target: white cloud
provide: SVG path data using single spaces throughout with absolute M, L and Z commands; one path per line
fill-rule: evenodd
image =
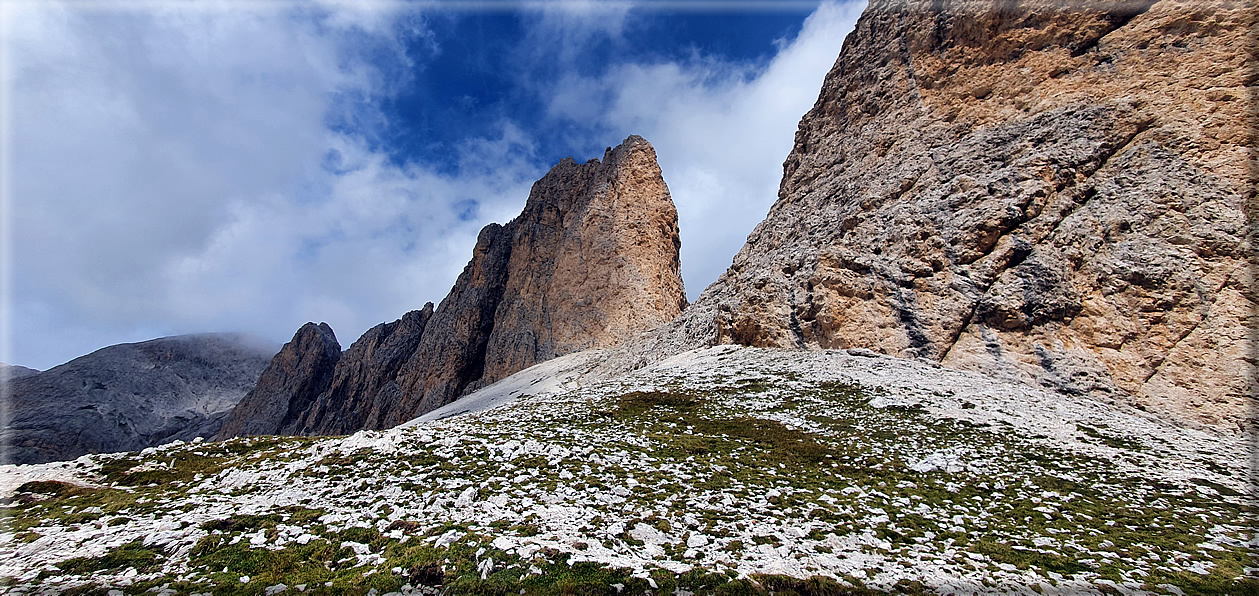
M 531 8 L 536 20 L 529 28 L 531 34 L 525 45 L 540 51 L 533 56 L 538 58 L 552 52 L 561 63 L 571 63 L 590 44 L 606 39 L 616 40 L 621 38 L 634 5 L 630 2 L 610 2 L 606 0 L 570 0 L 559 2 L 548 2 L 524 6 Z
M 824 76 L 837 58 L 844 36 L 851 30 L 864 7 L 864 2 L 825 2 L 807 19 L 795 39 L 780 41 L 778 54 L 765 66 L 733 64 L 700 54 L 682 62 L 625 63 L 596 78 L 567 74 L 554 87 L 540 91 L 550 96 L 548 116 L 566 122 L 602 122 L 594 134 L 619 137 L 635 132 L 653 143 L 680 216 L 683 275 L 693 299 L 725 269 L 754 226 L 762 220 L 777 196 L 782 164 L 792 146 L 797 122 L 815 101 Z
M 467 258 L 480 225 L 518 209 L 540 169 L 528 162 L 527 140 L 507 123 L 496 138 L 468 142 L 460 150 L 463 171 L 444 175 L 416 165 L 398 165 L 367 146 L 375 126 L 385 126 L 372 100 L 396 92 L 412 65 L 398 36 L 418 34 L 414 14 L 389 27 L 389 15 L 341 8 L 280 10 L 262 3 L 258 10 L 82 10 L 50 3 L 22 6 L 6 40 L 12 57 L 6 79 L 11 99 L 13 274 L 12 352 L 3 357 L 43 369 L 107 344 L 193 331 L 246 330 L 283 341 L 305 320 L 329 321 L 346 345 L 367 327 L 443 296 Z
M 283 342 L 305 320 L 328 321 L 346 346 L 366 328 L 443 297 L 467 260 L 478 229 L 490 221 L 506 222 L 518 213 L 533 181 L 544 172 L 526 122 L 501 121 L 495 134 L 456 144 L 453 171 L 393 162 L 378 150 L 379 134 L 391 125 L 376 105 L 404 88 L 425 58 L 407 52 L 441 50 L 406 3 L 325 0 L 319 3 L 193 3 L 195 10 L 160 2 L 85 11 L 82 4 L 24 3 L 5 8 L 9 123 L 12 278 L 11 350 L 0 359 L 43 369 L 109 344 L 188 332 L 244 329 Z M 597 77 L 580 76 L 570 62 L 587 46 L 621 38 L 635 15 L 627 2 L 611 11 L 577 1 L 555 9 L 539 4 L 526 42 L 545 46 L 516 58 L 558 61 L 558 77 L 537 91 L 549 94 L 547 125 L 573 123 L 573 147 L 601 147 L 640 133 L 655 144 L 682 220 L 684 273 L 692 297 L 718 275 L 772 202 L 798 118 L 808 109 L 860 6 L 824 4 L 767 65 L 730 64 L 703 54 L 675 63 L 624 63 Z

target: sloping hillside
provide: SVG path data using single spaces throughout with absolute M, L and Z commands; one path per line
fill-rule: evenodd
M 728 347 L 689 352 L 625 377 L 596 381 L 583 376 L 593 361 L 583 353 L 539 365 L 469 397 L 470 403 L 499 402 L 487 410 L 339 438 L 248 438 L 216 443 L 179 443 L 134 454 L 87 456 L 73 463 L 0 468 L 0 486 L 12 500 L 6 530 L 0 534 L 0 570 L 12 592 L 79 586 L 248 594 L 377 592 L 430 593 L 747 593 L 815 589 L 956 593 L 995 590 L 1018 593 L 1195 593 L 1256 588 L 1250 532 L 1257 520 L 1245 501 L 1248 444 L 1080 399 L 864 351 L 789 351 Z
M 9 386 L 8 420 L 0 435 L 5 463 L 33 463 L 75 458 L 83 454 L 136 450 L 175 440 L 214 436 L 226 416 L 256 382 L 276 348 L 268 341 L 239 334 L 222 333 L 175 336 L 136 343 L 109 346 L 48 370 L 12 379 Z

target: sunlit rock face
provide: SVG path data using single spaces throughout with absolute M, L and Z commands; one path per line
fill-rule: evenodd
M 636 366 L 684 348 L 711 343 L 820 348 L 857 347 L 1040 383 L 1066 392 L 1103 394 L 1170 417 L 1238 430 L 1255 393 L 1256 289 L 1252 279 L 1256 166 L 1249 148 L 1255 123 L 1247 86 L 1256 84 L 1252 45 L 1246 43 L 1257 13 L 1236 2 L 915 2 L 874 0 L 849 37 L 813 108 L 801 120 L 776 203 L 723 276 L 670 328 L 643 339 L 611 363 L 612 368 Z
M 341 434 L 357 430 L 388 428 L 446 404 L 468 392 L 542 361 L 586 349 L 614 346 L 635 335 L 674 319 L 687 304 L 680 272 L 677 214 L 650 143 L 633 135 L 598 159 L 579 164 L 569 158 L 560 162 L 534 185 L 522 214 L 505 225 L 491 224 L 481 231 L 471 259 L 446 298 L 435 309 L 431 304 L 396 321 L 373 328 L 336 359 L 322 356 L 326 344 L 294 338 L 291 355 L 273 362 L 276 383 L 261 384 L 238 409 L 242 418 L 258 419 L 247 411 L 286 412 L 274 423 L 257 423 L 240 433 L 229 427 L 221 438 L 246 434 Z M 295 363 L 319 361 L 322 366 L 299 367 Z
M 650 143 L 635 135 L 605 153 L 603 161 L 591 160 L 582 165 L 566 158 L 535 184 L 523 212 L 506 226 L 490 226 L 483 230 L 472 260 L 436 313 L 419 351 L 403 372 L 403 400 L 397 409 L 372 420 L 374 428 L 391 426 L 450 402 L 467 389 L 490 383 L 541 361 L 590 348 L 614 346 L 635 335 L 672 320 L 687 304 L 680 272 L 677 214 Z

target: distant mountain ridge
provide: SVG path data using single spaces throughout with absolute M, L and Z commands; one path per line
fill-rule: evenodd
M 10 379 L 9 423 L 0 433 L 5 463 L 36 463 L 74 458 L 89 453 L 138 450 L 176 440 L 212 437 L 219 429 L 225 416 L 255 383 L 276 349 L 272 343 L 242 334 L 216 333 L 177 336 L 106 347 L 48 370 Z
M 481 230 L 470 261 L 443 302 L 435 308 L 431 303 L 399 320 L 370 329 L 344 353 L 327 324 L 307 324 L 287 343 L 225 424 L 218 438 L 259 434 L 342 434 L 364 429 L 386 429 L 451 402 L 467 392 L 554 357 L 591 348 L 610 347 L 672 319 L 687 305 L 680 270 L 677 213 L 649 142 L 632 135 L 620 145 L 583 164 L 566 157 L 534 185 L 522 213 L 506 225 L 490 224 Z

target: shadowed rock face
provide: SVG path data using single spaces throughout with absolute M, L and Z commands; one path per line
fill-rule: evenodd
M 277 424 L 275 415 L 244 433 L 227 426 L 221 437 L 243 434 L 341 434 L 363 429 L 386 429 L 453 401 L 461 395 L 542 361 L 584 349 L 614 346 L 639 333 L 672 320 L 687 304 L 680 274 L 677 215 L 650 143 L 633 135 L 620 146 L 608 149 L 603 159 L 579 164 L 568 157 L 536 183 L 521 214 L 506 225 L 492 224 L 481 230 L 471 259 L 444 300 L 365 333 L 331 368 L 297 367 L 295 362 L 328 362 L 311 342 L 291 342 L 272 365 L 278 381 L 260 385 L 238 408 L 243 419 L 258 420 L 247 411 L 288 412 L 292 415 Z
M 0 434 L 7 463 L 35 463 L 76 458 L 82 454 L 137 450 L 172 441 L 214 436 L 231 410 L 253 386 L 274 352 L 273 345 L 237 334 L 204 334 L 172 337 L 107 347 L 46 371 L 10 380 L 9 424 Z
M 847 39 L 814 107 L 800 122 L 793 150 L 786 160 L 778 200 L 724 275 L 671 327 L 637 341 L 611 365 L 634 366 L 703 343 L 822 348 L 859 347 L 1017 378 L 1074 393 L 1099 392 L 1167 416 L 1236 428 L 1256 393 L 1256 291 L 1252 275 L 1256 168 L 1246 160 L 1256 123 L 1246 85 L 1255 85 L 1254 46 L 1246 41 L 1258 17 L 1242 3 L 943 2 L 874 0 Z
M 401 368 L 414 354 L 433 312 L 433 305 L 429 302 L 422 310 L 409 312 L 396 322 L 378 325 L 365 333 L 343 355 L 326 390 L 291 423 L 280 426 L 278 434 L 341 434 L 368 427 L 366 414 L 382 410 L 400 399 L 401 393 L 397 377 Z
M 311 400 L 327 387 L 333 377 L 336 366 L 341 358 L 341 349 L 333 331 L 326 323 L 306 323 L 295 335 L 272 359 L 256 384 L 232 411 L 223 424 L 218 437 L 229 437 L 274 434 L 276 429 L 296 424 L 297 418 L 311 406 Z

